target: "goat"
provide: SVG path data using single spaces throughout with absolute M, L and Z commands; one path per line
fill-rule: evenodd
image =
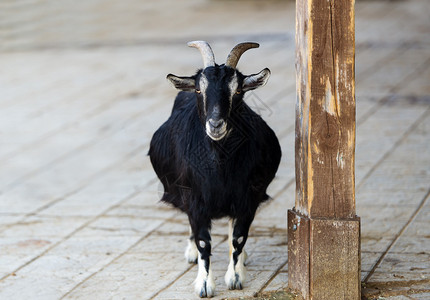
M 198 263 L 198 273 L 195 283 L 195 290 L 200 297 L 210 297 L 214 296 L 215 284 L 210 262 L 211 250 L 211 239 L 210 232 L 212 220 L 223 217 L 230 217 L 229 228 L 230 261 L 225 278 L 228 289 L 242 289 L 245 278 L 245 266 L 246 254 L 244 247 L 248 237 L 248 231 L 260 204 L 269 198 L 265 191 L 273 179 L 280 163 L 281 151 L 278 139 L 272 129 L 243 101 L 244 93 L 265 85 L 270 75 L 270 70 L 266 68 L 256 74 L 245 76 L 236 69 L 239 58 L 246 50 L 259 47 L 258 43 L 241 43 L 234 47 L 230 53 L 225 64 L 217 65 L 209 43 L 202 41 L 193 41 L 188 46 L 199 49 L 203 57 L 204 67 L 191 77 L 181 77 L 170 74 L 166 76 L 177 89 L 181 90 L 176 97 L 170 117 L 154 134 L 150 143 L 149 156 L 154 169 L 164 188 L 162 200 L 187 213 L 190 225 L 190 236 L 185 254 L 186 259 L 191 263 Z

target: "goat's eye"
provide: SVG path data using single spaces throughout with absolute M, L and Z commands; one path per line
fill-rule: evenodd
M 198 89 L 195 89 L 195 91 L 198 95 L 199 94 L 202 92 Z
M 236 94 L 241 94 L 242 91 L 239 89 L 236 91 Z

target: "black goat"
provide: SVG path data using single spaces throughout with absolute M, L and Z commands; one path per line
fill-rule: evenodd
M 242 289 L 245 276 L 245 266 L 246 254 L 243 249 L 247 239 L 249 229 L 259 205 L 269 198 L 265 191 L 277 172 L 281 156 L 280 145 L 275 134 L 267 124 L 243 101 L 244 93 L 264 85 L 270 76 L 270 72 L 267 68 L 256 74 L 245 76 L 235 68 L 242 53 L 249 49 L 259 47 L 257 43 L 242 43 L 233 48 L 225 64 L 217 65 L 212 51 L 207 42 L 197 41 L 187 44 L 199 49 L 203 57 L 205 67 L 190 77 L 180 77 L 170 74 L 166 77 L 181 91 L 177 96 L 170 117 L 155 133 L 152 138 L 149 153 L 152 165 L 164 187 L 164 193 L 162 200 L 175 206 L 187 214 L 191 227 L 191 235 L 185 255 L 190 263 L 199 261 L 198 275 L 195 284 L 196 291 L 200 297 L 210 297 L 214 295 L 215 285 L 210 265 L 211 247 L 211 220 L 228 216 L 230 219 L 229 241 L 230 245 L 230 262 L 225 278 L 228 289 Z

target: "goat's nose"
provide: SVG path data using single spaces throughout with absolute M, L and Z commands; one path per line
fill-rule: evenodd
M 212 127 L 217 129 L 217 128 L 221 127 L 224 121 L 222 120 L 224 119 L 215 120 L 211 118 L 210 120 L 209 118 L 209 123 Z

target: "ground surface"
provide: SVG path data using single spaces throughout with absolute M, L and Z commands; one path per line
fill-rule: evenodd
M 196 267 L 186 263 L 183 257 L 188 231 L 186 217 L 158 202 L 161 190 L 146 156 L 151 135 L 169 115 L 175 92 L 165 79 L 166 74 L 191 75 L 202 63 L 198 51 L 185 47 L 188 40 L 205 39 L 212 43 L 218 63 L 222 63 L 235 43 L 250 40 L 259 42 L 262 46 L 245 54 L 237 67 L 248 75 L 269 66 L 273 74 L 267 86 L 248 95 L 247 102 L 264 117 L 277 133 L 283 149 L 283 158 L 277 177 L 269 189 L 274 200 L 261 208 L 252 227 L 248 245 L 248 280 L 243 291 L 227 291 L 222 279 L 228 264 L 225 219 L 215 223 L 213 233 L 213 265 L 217 286 L 216 299 L 251 296 L 258 293 L 281 290 L 287 287 L 286 210 L 294 206 L 294 117 L 295 95 L 294 46 L 294 3 L 287 1 L 213 1 L 195 0 L 181 1 L 95 0 L 81 1 L 3 0 L 0 6 L 0 299 L 194 299 L 192 283 L 196 275 Z M 430 299 L 430 23 L 428 18 L 429 4 L 427 0 L 408 1 L 358 1 L 356 7 L 357 146 L 356 153 L 357 212 L 362 221 L 362 276 L 365 296 L 395 299 Z

